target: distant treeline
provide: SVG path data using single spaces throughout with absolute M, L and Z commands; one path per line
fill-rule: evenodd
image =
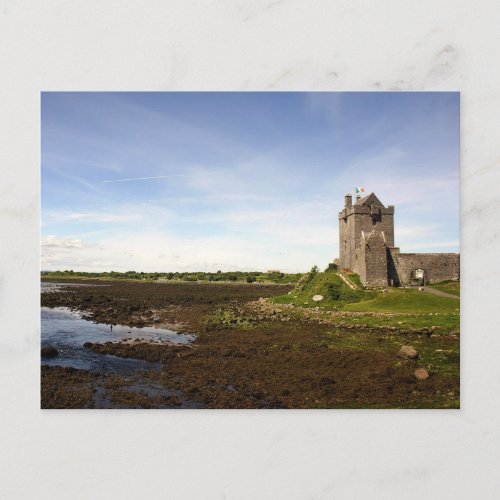
M 283 273 L 278 271 L 266 272 L 260 272 L 256 271 L 248 272 L 226 272 L 218 271 L 214 273 L 204 272 L 163 272 L 149 273 L 132 271 L 122 272 L 113 271 L 100 273 L 92 272 L 81 272 L 70 270 L 62 271 L 42 271 L 41 276 L 45 278 L 68 278 L 126 280 L 137 280 L 156 281 L 160 280 L 177 281 L 197 281 L 216 282 L 227 281 L 234 282 L 259 283 L 270 282 L 282 284 L 295 283 L 302 277 L 302 273 L 291 274 Z

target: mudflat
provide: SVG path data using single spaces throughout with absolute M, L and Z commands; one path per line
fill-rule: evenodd
M 155 326 L 195 335 L 197 339 L 186 345 L 157 344 L 144 341 L 100 342 L 88 343 L 85 347 L 98 354 L 145 360 L 160 364 L 160 368 L 143 371 L 139 374 L 99 373 L 56 366 L 42 366 L 42 408 L 395 408 L 455 408 L 459 406 L 459 338 L 456 334 L 368 326 L 345 325 L 345 316 L 325 318 L 297 307 L 284 310 L 271 304 L 266 298 L 286 294 L 292 286 L 232 283 L 174 283 L 108 282 L 85 280 L 86 287 L 64 287 L 52 293 L 42 294 L 42 307 L 68 307 L 82 312 L 85 318 L 110 325 Z M 414 345 L 422 355 L 416 359 L 402 359 L 396 355 L 402 345 Z M 415 378 L 416 368 L 427 368 L 430 376 L 425 381 Z

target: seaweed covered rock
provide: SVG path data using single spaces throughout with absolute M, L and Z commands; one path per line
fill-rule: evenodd
M 42 347 L 41 350 L 41 357 L 44 358 L 53 358 L 57 356 L 59 354 L 57 349 L 53 347 L 49 346 L 45 347 Z

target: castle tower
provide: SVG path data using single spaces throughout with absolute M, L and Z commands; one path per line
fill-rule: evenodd
M 342 211 L 338 213 L 339 223 L 339 268 L 350 270 L 363 276 L 362 282 L 366 284 L 371 282 L 370 270 L 375 268 L 371 264 L 367 270 L 366 260 L 369 259 L 370 263 L 379 262 L 377 276 L 372 278 L 377 282 L 377 286 L 382 286 L 381 270 L 385 263 L 385 284 L 387 284 L 387 263 L 386 248 L 394 247 L 394 206 L 385 207 L 375 195 L 374 193 L 362 198 L 357 196 L 354 204 L 352 204 L 352 197 L 349 193 L 345 197 L 345 205 Z
M 339 224 L 339 257 L 338 264 L 340 269 L 346 269 L 359 274 L 361 282 L 364 286 L 376 288 L 390 285 L 394 286 L 437 283 L 444 280 L 460 280 L 460 255 L 456 253 L 401 253 L 399 248 L 394 247 L 394 206 L 390 205 L 386 208 L 372 192 L 366 197 L 357 196 L 353 205 L 351 194 L 345 195 L 344 209 L 338 214 Z

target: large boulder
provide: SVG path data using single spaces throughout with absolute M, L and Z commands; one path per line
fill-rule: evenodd
M 41 350 L 41 357 L 44 358 L 52 358 L 58 356 L 58 354 L 59 354 L 57 349 L 53 347 L 48 346 L 46 347 L 42 347 Z
M 413 347 L 409 346 L 402 346 L 397 355 L 399 357 L 405 359 L 417 359 L 418 357 L 418 353 Z

